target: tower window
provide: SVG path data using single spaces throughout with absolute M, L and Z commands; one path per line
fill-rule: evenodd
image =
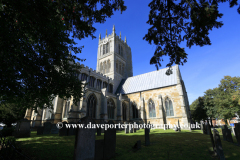
M 105 45 L 103 45 L 103 56 L 105 53 Z

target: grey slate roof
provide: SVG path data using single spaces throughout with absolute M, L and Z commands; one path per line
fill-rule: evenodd
M 174 85 L 178 84 L 177 83 L 177 75 L 176 70 L 178 66 L 174 65 L 176 66 L 172 66 L 172 70 L 173 74 L 169 75 L 169 76 L 165 74 L 168 68 L 165 68 L 157 71 L 153 71 L 148 73 L 143 74 L 127 78 L 128 79 L 123 79 L 119 85 L 118 89 L 117 89 L 116 93 L 127 94 L 142 91 L 147 90 L 164 87 Z

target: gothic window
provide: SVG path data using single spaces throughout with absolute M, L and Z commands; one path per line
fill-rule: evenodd
M 106 49 L 106 53 L 108 53 L 108 45 L 109 47 L 108 43 L 106 44 L 105 45 Z
M 110 69 L 111 63 L 110 65 L 110 60 L 108 60 L 107 63 L 107 73 L 111 72 L 110 71 Z
M 165 103 L 166 111 L 166 115 L 169 116 L 174 116 L 173 107 L 172 101 L 168 98 L 166 98 Z
M 114 101 L 112 99 L 108 99 L 107 101 L 107 105 L 108 119 L 114 119 L 114 108 L 115 110 Z
M 117 60 L 116 65 L 116 72 L 119 73 L 119 64 Z
M 70 99 L 68 99 L 65 104 L 65 106 L 64 117 L 62 118 L 68 118 L 68 113 L 70 105 Z
M 107 73 L 106 72 L 107 67 L 106 62 L 106 60 L 103 65 L 103 74 Z
M 113 93 L 113 85 L 111 84 L 109 84 L 109 88 L 108 89 L 109 93 Z
M 121 75 L 122 71 L 122 64 L 120 62 L 119 68 L 119 72 Z
M 84 73 L 82 73 L 81 77 L 81 81 L 87 81 L 87 79 L 88 75 Z
M 121 51 L 120 55 L 123 56 L 123 49 L 121 45 Z
M 103 45 L 103 56 L 105 53 L 105 47 L 107 46 Z
M 100 66 L 100 72 L 103 73 L 103 65 L 101 61 Z
M 136 104 L 133 103 L 132 106 L 133 119 L 139 118 L 138 117 L 138 110 Z
M 149 102 L 149 117 L 156 117 L 156 113 L 155 106 L 154 102 L 151 100 Z
M 122 111 L 123 121 L 124 121 L 128 120 L 126 119 L 127 111 L 127 107 L 125 102 L 123 102 L 122 105 Z
M 107 84 L 108 86 L 107 82 L 103 82 L 103 88 L 107 88 Z
M 101 87 L 102 81 L 98 79 L 97 80 L 97 89 L 101 89 Z
M 44 119 L 51 119 L 52 113 L 51 114 L 51 109 L 47 108 L 45 110 Z
M 95 79 L 95 78 L 91 76 L 89 81 L 89 85 L 90 87 L 94 87 Z
M 88 116 L 92 118 L 96 118 L 96 99 L 94 95 L 95 94 L 91 94 L 88 99 L 87 104 L 87 116 Z

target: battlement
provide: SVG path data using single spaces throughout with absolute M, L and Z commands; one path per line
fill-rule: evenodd
M 84 66 L 84 64 L 81 64 L 81 68 L 82 66 L 81 70 L 79 70 L 80 73 L 84 73 L 88 75 L 89 75 L 90 72 L 90 76 L 92 76 L 96 78 L 97 79 L 101 79 L 103 81 L 108 81 L 109 78 L 109 83 L 112 83 L 113 85 L 114 79 L 111 78 L 101 73 L 96 71 L 96 70 L 93 69 L 88 67 L 89 66 Z M 80 65 L 79 61 L 77 64 Z

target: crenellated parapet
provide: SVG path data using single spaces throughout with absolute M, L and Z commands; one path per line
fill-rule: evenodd
M 81 81 L 81 74 L 83 74 L 83 73 L 87 75 L 87 76 L 91 75 L 90 76 L 100 80 L 104 82 L 109 82 L 110 84 L 114 84 L 113 82 L 115 81 L 111 78 L 101 73 L 96 71 L 96 70 L 93 69 L 88 67 L 89 66 L 84 66 L 84 64 L 81 64 L 81 68 L 82 66 L 81 70 L 78 70 L 79 74 L 79 78 Z M 76 63 L 79 65 L 80 65 L 80 63 Z

